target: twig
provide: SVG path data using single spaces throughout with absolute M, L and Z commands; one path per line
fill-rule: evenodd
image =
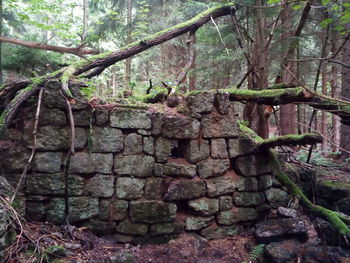
M 32 149 L 31 154 L 23 170 L 19 181 L 17 184 L 13 194 L 10 200 L 10 204 L 12 204 L 21 185 L 26 176 L 28 168 L 30 165 L 34 157 L 37 145 L 37 133 L 39 121 L 40 112 L 42 99 L 43 89 L 43 87 L 41 87 L 39 91 L 38 100 L 37 110 L 36 110 L 34 127 L 33 130 L 33 145 Z
M 256 6 L 246 5 L 239 3 L 234 3 L 236 4 L 243 7 L 251 8 L 262 9 L 266 9 L 280 7 L 284 5 L 288 5 L 289 4 L 301 2 L 300 0 L 295 0 L 297 1 L 292 1 L 285 3 L 273 5 L 261 6 Z
M 349 64 L 345 64 L 344 62 L 337 60 L 330 60 L 326 62 L 331 63 L 333 63 L 338 64 L 346 68 L 350 68 L 350 65 Z
M 215 21 L 211 15 L 210 18 L 214 25 L 218 33 L 220 40 L 222 43 L 224 47 L 227 54 L 228 56 L 229 54 L 229 52 L 224 42 L 220 31 Z

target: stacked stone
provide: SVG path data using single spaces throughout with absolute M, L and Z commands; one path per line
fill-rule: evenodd
M 195 232 L 207 238 L 218 238 L 236 234 L 241 224 L 250 223 L 258 219 L 258 214 L 270 208 L 268 200 L 272 184 L 271 172 L 265 155 L 256 153 L 253 143 L 248 139 L 240 138 L 236 115 L 226 93 L 204 92 L 188 96 L 185 105 L 180 105 L 181 111 L 168 113 L 152 108 L 146 109 L 116 108 L 109 110 L 92 110 L 83 104 L 75 106 L 74 114 L 76 127 L 75 154 L 70 161 L 68 181 L 68 200 L 70 207 L 69 221 L 76 225 L 88 227 L 95 232 L 102 235 L 110 235 L 118 241 L 140 243 L 156 240 L 162 241 L 184 231 Z M 69 132 L 64 103 L 58 99 L 52 100 L 52 96 L 45 99 L 38 135 L 37 153 L 23 189 L 27 199 L 26 217 L 30 220 L 49 221 L 58 224 L 64 223 L 65 201 L 64 168 L 69 142 Z M 9 131 L 15 145 L 1 158 L 6 175 L 10 182 L 17 178 L 29 156 L 32 124 L 25 116 L 32 116 L 24 109 L 22 117 L 23 126 Z

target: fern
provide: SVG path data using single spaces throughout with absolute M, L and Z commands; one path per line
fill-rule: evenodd
M 265 244 L 259 244 L 255 246 L 250 253 L 250 257 L 249 262 L 243 261 L 245 262 L 240 262 L 243 263 L 249 263 L 258 262 L 259 258 L 263 255 L 265 246 Z

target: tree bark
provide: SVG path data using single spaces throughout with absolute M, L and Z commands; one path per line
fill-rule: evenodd
M 322 110 L 321 123 L 321 133 L 323 136 L 323 137 L 328 139 L 329 138 L 328 133 L 328 125 L 327 116 L 328 116 L 327 112 L 323 111 Z M 322 73 L 321 71 L 322 79 L 322 93 L 326 95 L 327 93 L 327 88 L 328 76 L 327 67 L 325 63 L 323 63 L 322 68 Z M 324 156 L 328 156 L 329 148 L 329 144 L 327 140 L 325 139 L 323 139 L 322 144 L 322 151 Z
M 132 13 L 132 0 L 127 0 L 126 5 L 127 3 L 127 34 L 126 45 L 128 45 L 132 43 L 131 35 L 132 29 L 131 31 Z M 125 62 L 125 87 L 128 88 L 131 81 L 131 57 L 128 57 Z

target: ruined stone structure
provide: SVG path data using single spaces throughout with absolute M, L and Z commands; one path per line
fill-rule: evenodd
M 217 238 L 236 234 L 241 228 L 254 224 L 260 213 L 284 204 L 288 201 L 287 193 L 274 184 L 266 156 L 255 152 L 252 142 L 246 138 L 241 138 L 234 109 L 234 103 L 229 101 L 228 94 L 222 93 L 207 92 L 189 95 L 177 108 L 169 108 L 163 105 L 111 107 L 107 106 L 92 107 L 83 101 L 79 101 L 74 106 L 74 114 L 76 129 L 75 147 L 76 151 L 70 162 L 68 181 L 68 199 L 70 212 L 69 219 L 72 224 L 87 227 L 96 233 L 111 236 L 117 241 L 139 243 L 165 240 L 184 231 L 195 232 L 207 238 Z M 65 215 L 65 199 L 64 166 L 69 147 L 70 134 L 65 103 L 53 84 L 52 90 L 45 90 L 38 132 L 37 151 L 31 167 L 23 184 L 20 189 L 26 197 L 26 216 L 29 220 L 46 221 L 63 224 Z M 22 108 L 11 128 L 7 130 L 8 138 L 4 143 L 6 149 L 1 153 L 0 161 L 4 175 L 10 183 L 16 184 L 24 166 L 29 157 L 33 138 L 32 134 L 36 105 L 28 105 Z

